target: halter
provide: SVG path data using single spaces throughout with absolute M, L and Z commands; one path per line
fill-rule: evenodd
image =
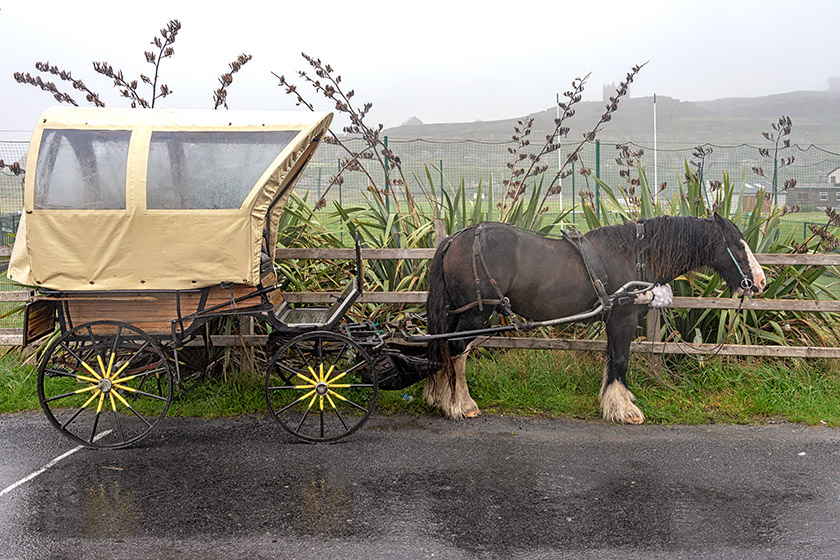
M 746 275 L 743 271 L 740 264 L 734 256 L 726 241 L 725 236 L 723 239 L 724 245 L 731 259 L 735 265 L 738 271 L 742 275 L 740 286 L 746 293 L 752 291 L 753 285 L 754 285 L 753 280 Z

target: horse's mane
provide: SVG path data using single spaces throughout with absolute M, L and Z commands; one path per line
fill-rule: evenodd
M 638 221 L 644 225 L 644 239 L 638 240 L 636 236 L 636 222 L 628 222 L 624 224 L 601 227 L 591 232 L 593 238 L 602 239 L 632 261 L 640 250 L 649 273 L 658 281 L 669 281 L 683 273 L 711 263 L 710 251 L 714 238 L 708 232 L 713 223 L 710 219 L 686 217 L 662 216 Z

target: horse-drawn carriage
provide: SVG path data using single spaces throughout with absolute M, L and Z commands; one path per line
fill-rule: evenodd
M 282 207 L 331 124 L 330 113 L 180 111 L 55 108 L 44 113 L 34 131 L 28 160 L 23 214 L 9 266 L 9 277 L 35 289 L 24 315 L 24 345 L 51 336 L 39 364 L 37 382 L 40 403 L 51 423 L 70 439 L 91 447 L 114 448 L 131 445 L 148 435 L 166 414 L 173 396 L 214 365 L 215 357 L 209 326 L 220 319 L 253 318 L 267 326 L 271 351 L 264 392 L 270 413 L 292 436 L 309 441 L 335 441 L 355 432 L 371 415 L 380 389 L 400 389 L 430 375 L 423 397 L 450 417 L 472 416 L 479 412 L 466 387 L 464 360 L 475 337 L 516 329 L 523 330 L 606 316 L 609 352 L 601 395 L 603 415 L 610 421 L 635 423 L 644 419 L 626 388 L 626 358 L 634 329 L 652 298 L 652 288 L 698 266 L 708 265 L 722 273 L 733 290 L 761 292 L 765 279 L 738 229 L 726 219 L 658 219 L 554 239 L 539 238 L 502 224 L 477 225 L 450 237 L 437 252 L 429 270 L 429 335 L 411 336 L 374 329 L 370 322 L 347 322 L 346 314 L 363 290 L 360 251 L 356 242 L 356 276 L 332 305 L 295 307 L 283 300 L 273 263 Z M 512 325 L 485 328 L 485 322 L 493 311 L 513 316 Z
M 207 325 L 220 318 L 253 317 L 268 326 L 274 349 L 264 392 L 272 415 L 292 434 L 304 440 L 329 441 L 347 436 L 363 424 L 375 405 L 379 383 L 371 355 L 382 343 L 382 336 L 364 324 L 341 326 L 346 312 L 361 293 L 361 266 L 357 257 L 358 276 L 330 306 L 295 307 L 283 300 L 273 264 L 280 215 L 288 197 L 330 125 L 332 114 L 312 113 L 118 110 L 53 108 L 42 116 L 33 135 L 25 187 L 25 211 L 9 267 L 10 278 L 36 288 L 25 312 L 25 344 L 53 335 L 39 365 L 37 383 L 40 403 L 51 423 L 69 438 L 91 447 L 124 447 L 148 435 L 166 413 L 174 394 L 213 364 L 214 350 Z

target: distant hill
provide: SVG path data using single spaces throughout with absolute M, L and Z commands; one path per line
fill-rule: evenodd
M 770 125 L 783 115 L 790 116 L 793 124 L 791 138 L 792 143 L 801 145 L 840 146 L 840 92 L 801 91 L 756 98 L 728 98 L 711 101 L 689 102 L 658 95 L 656 99 L 657 123 L 657 138 L 659 143 L 682 143 L 697 145 L 706 143 L 733 144 L 745 143 L 767 145 L 760 133 L 770 130 Z M 514 126 L 521 117 L 503 120 L 466 123 L 422 124 L 414 117 L 403 125 L 385 130 L 385 134 L 392 137 L 438 139 L 510 140 Z M 621 99 L 618 111 L 598 135 L 602 141 L 611 142 L 633 141 L 644 144 L 653 143 L 653 97 Z M 577 140 L 597 122 L 606 105 L 601 102 L 582 102 L 576 106 L 576 115 L 565 123 L 572 128 L 568 140 Z M 535 118 L 532 139 L 543 139 L 553 127 L 557 108 L 552 107 L 530 115 Z

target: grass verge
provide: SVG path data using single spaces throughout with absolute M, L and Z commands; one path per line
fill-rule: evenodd
M 840 426 L 840 363 L 828 360 L 715 358 L 701 362 L 685 359 L 669 362 L 658 378 L 651 374 L 648 357 L 634 354 L 631 358 L 630 385 L 649 422 L 664 424 L 759 423 L 781 419 L 815 425 Z M 481 350 L 468 361 L 468 379 L 472 395 L 486 413 L 578 418 L 590 420 L 600 420 L 597 397 L 604 361 L 601 355 L 577 352 L 504 350 Z M 186 395 L 173 399 L 168 416 L 218 417 L 266 413 L 262 374 L 251 372 L 234 372 L 222 377 L 205 380 Z M 0 357 L 0 413 L 38 409 L 35 368 L 21 364 L 15 352 Z M 422 403 L 422 382 L 401 391 L 382 391 L 376 411 L 381 414 L 439 414 Z

